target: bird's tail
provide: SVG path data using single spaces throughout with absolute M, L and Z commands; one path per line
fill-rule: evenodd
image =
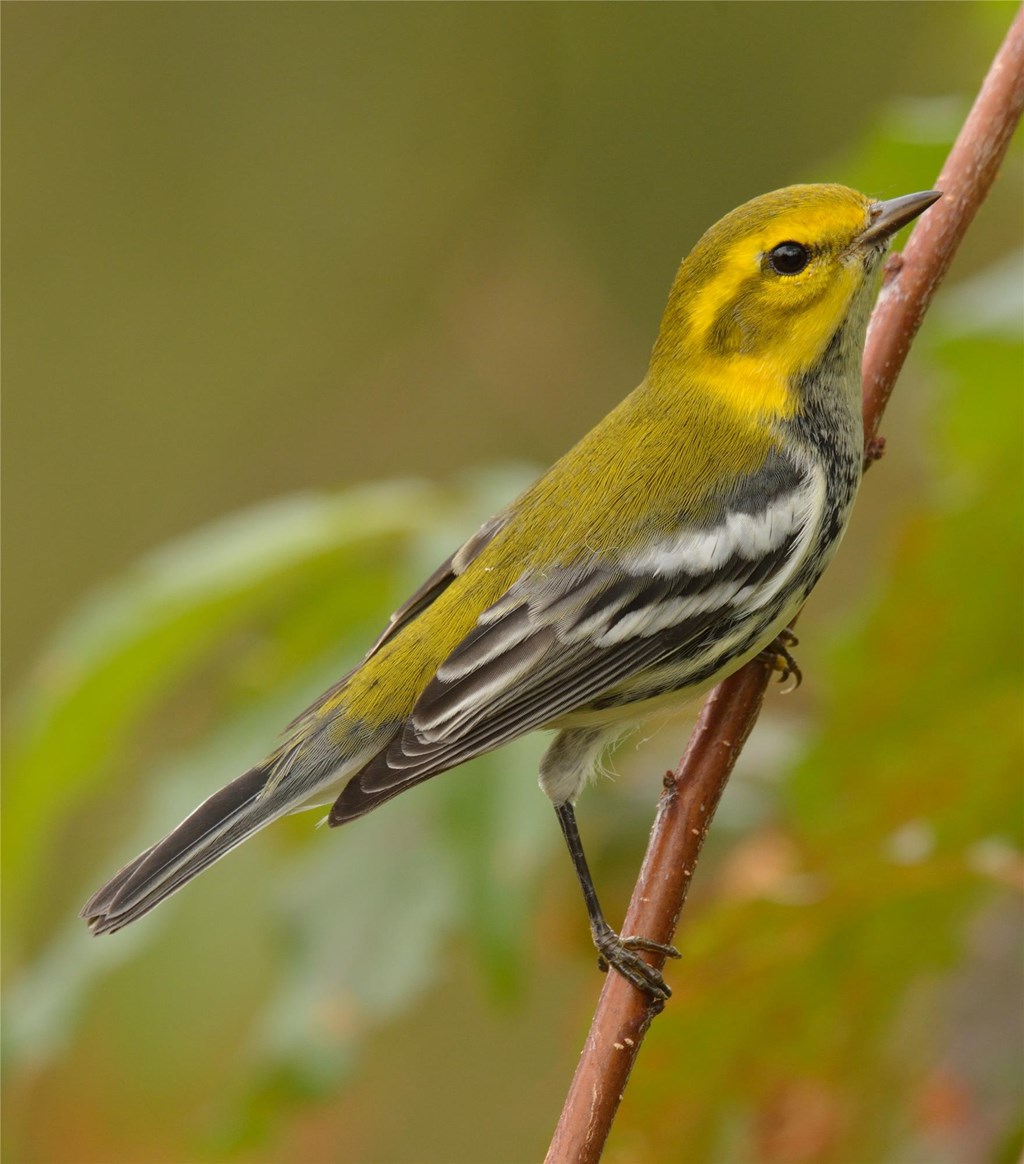
M 94 934 L 113 932 L 142 916 L 252 834 L 273 820 L 303 805 L 293 796 L 281 794 L 271 781 L 274 764 L 252 768 L 207 799 L 165 838 L 135 858 L 92 896 L 80 912 Z

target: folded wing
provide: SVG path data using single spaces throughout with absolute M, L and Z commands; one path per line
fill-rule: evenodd
M 820 491 L 815 480 L 803 475 L 791 479 L 754 513 L 734 510 L 716 526 L 679 528 L 670 534 L 642 541 L 630 554 L 611 561 L 594 555 L 585 563 L 519 579 L 482 617 L 439 668 L 390 744 L 349 781 L 331 812 L 330 823 L 338 824 L 364 813 L 407 788 L 520 735 L 583 709 L 610 709 L 702 683 L 769 636 L 781 609 L 783 586 L 801 563 L 809 537 L 820 517 Z

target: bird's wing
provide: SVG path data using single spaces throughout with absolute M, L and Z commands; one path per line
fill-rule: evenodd
M 508 521 L 507 513 L 502 511 L 488 519 L 462 546 L 439 566 L 413 594 L 391 615 L 386 628 L 367 653 L 364 662 L 370 658 L 401 629 L 435 601 L 439 596 L 479 555 Z
M 760 498 L 763 507 L 752 512 L 733 508 L 716 526 L 682 527 L 615 563 L 595 558 L 584 566 L 525 576 L 479 618 L 478 623 L 441 664 L 390 744 L 349 781 L 329 817 L 334 825 L 361 814 L 416 783 L 578 709 L 613 707 L 702 683 L 756 644 L 780 613 L 789 580 L 800 566 L 822 513 L 823 487 L 816 474 L 808 472 L 786 481 L 786 491 Z

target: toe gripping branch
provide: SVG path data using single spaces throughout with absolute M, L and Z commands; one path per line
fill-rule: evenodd
M 664 957 L 681 957 L 675 947 L 638 936 L 619 936 L 608 924 L 601 909 L 580 838 L 572 804 L 567 802 L 554 807 L 584 896 L 594 942 L 599 954 L 598 965 L 604 971 L 612 968 L 643 993 L 660 1005 L 671 996 L 671 991 L 658 968 L 643 960 L 636 951 L 652 953 Z
M 784 683 L 791 679 L 795 680 L 788 691 L 796 690 L 802 684 L 802 671 L 789 649 L 799 645 L 799 640 L 790 628 L 784 628 L 769 645 L 756 655 L 778 678 L 778 682 Z

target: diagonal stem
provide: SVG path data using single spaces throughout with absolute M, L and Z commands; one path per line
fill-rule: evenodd
M 935 185 L 945 195 L 916 226 L 903 253 L 889 259 L 885 284 L 871 321 L 862 368 L 867 462 L 878 457 L 877 427 L 920 322 L 970 223 L 992 185 L 1024 106 L 1024 9 L 1020 9 L 995 59 Z M 671 943 L 702 843 L 735 761 L 758 716 L 770 673 L 763 663 L 753 661 L 715 688 L 705 703 L 685 753 L 674 773 L 668 773 L 650 840 L 622 932 L 642 933 L 663 944 Z M 546 1158 L 546 1164 L 594 1164 L 598 1162 L 646 1030 L 659 1009 L 620 976 L 610 974 L 604 985 L 584 1048 Z

